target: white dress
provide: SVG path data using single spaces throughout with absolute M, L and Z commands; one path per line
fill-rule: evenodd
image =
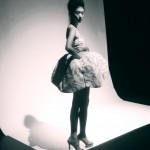
M 75 59 L 69 54 L 64 55 L 61 59 L 62 60 L 64 61 L 60 62 L 60 59 L 59 61 L 53 71 L 52 76 L 52 83 L 56 85 L 61 92 L 69 93 L 73 93 L 84 88 L 88 87 L 97 88 L 102 86 L 103 84 L 103 82 L 106 77 L 108 70 L 108 64 L 106 60 L 103 56 L 96 52 L 92 52 L 84 50 L 80 48 L 85 44 L 84 39 L 80 34 L 77 28 L 76 31 L 76 37 L 74 41 L 72 46 L 73 46 L 75 50 L 81 58 L 79 59 Z

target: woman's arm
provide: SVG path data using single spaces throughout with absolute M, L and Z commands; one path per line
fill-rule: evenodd
M 83 38 L 78 38 L 80 39 L 76 39 L 73 43 L 74 47 L 73 45 L 74 49 L 77 49 L 77 51 L 82 52 L 83 51 L 87 51 L 85 52 L 89 51 L 89 48 L 87 47 Z
M 84 51 L 89 52 L 89 48 L 87 46 L 83 45 L 76 45 L 74 48 L 76 49 L 77 48 L 79 52 L 80 52 Z
M 75 58 L 80 59 L 81 58 L 76 52 L 72 46 L 73 41 L 74 39 L 75 33 L 75 31 L 76 33 L 75 28 L 71 27 L 68 27 L 67 30 L 67 39 L 65 48 L 68 52 L 69 53 Z

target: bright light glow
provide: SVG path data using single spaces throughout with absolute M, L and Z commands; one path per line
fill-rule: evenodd
M 28 8 L 33 1 L 21 1 L 19 2 L 16 0 L 18 5 L 11 4 L 8 3 L 9 12 L 5 17 L 3 28 L 7 34 L 2 38 L 0 42 L 2 46 L 0 53 L 0 72 L 1 76 L 0 81 L 0 126 L 6 135 L 9 135 L 29 145 L 29 139 L 33 147 L 34 145 L 37 150 L 47 149 L 51 147 L 54 150 L 55 148 L 61 150 L 66 149 L 67 145 L 67 139 L 70 133 L 70 125 L 69 116 L 72 99 L 72 94 L 66 94 L 59 92 L 57 88 L 50 82 L 51 73 L 57 61 L 65 52 L 64 46 L 65 44 L 65 32 L 68 20 L 67 11 L 63 6 L 68 0 L 55 1 L 57 0 L 48 1 L 46 0 L 36 2 L 32 9 Z M 149 123 L 150 121 L 149 117 L 150 113 L 149 107 L 122 101 L 115 92 L 109 75 L 103 88 L 95 89 L 91 89 L 89 112 L 87 127 L 87 134 L 89 139 L 93 140 L 95 145 L 97 145 L 115 137 L 123 134 L 136 128 Z M 89 23 L 93 20 L 85 16 L 88 21 L 85 20 L 81 26 L 82 31 L 87 38 L 87 43 L 95 50 L 103 54 L 107 57 L 106 36 L 102 29 L 104 28 L 104 16 L 101 15 L 101 25 L 99 28 L 99 13 L 91 12 L 98 17 L 94 21 L 95 28 Z M 91 0 L 87 0 L 87 7 L 92 8 L 91 5 Z M 7 32 L 7 25 L 5 29 L 5 22 L 8 22 L 10 26 L 9 30 Z M 18 12 L 21 5 L 22 10 L 20 14 Z M 91 16 L 90 15 L 87 10 L 87 16 Z M 100 39 L 101 45 L 98 44 Z M 92 5 L 96 6 L 96 3 Z

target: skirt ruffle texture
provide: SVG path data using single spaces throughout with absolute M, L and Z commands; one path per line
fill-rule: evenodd
M 73 93 L 79 90 L 83 89 L 87 87 L 95 88 L 102 87 L 104 79 L 106 78 L 108 70 L 108 64 L 106 60 L 103 56 L 96 52 L 80 52 L 79 54 L 81 57 L 81 59 L 73 59 L 73 58 L 70 54 L 66 54 L 62 57 L 59 60 L 53 71 L 51 79 L 52 83 L 62 92 L 67 93 Z

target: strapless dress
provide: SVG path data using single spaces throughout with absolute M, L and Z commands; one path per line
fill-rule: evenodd
M 108 64 L 106 59 L 100 54 L 96 52 L 90 51 L 85 50 L 87 49 L 82 50 L 82 46 L 84 43 L 84 39 L 82 38 L 78 38 L 73 42 L 73 46 L 76 51 L 81 58 L 80 59 L 76 59 L 71 56 L 70 54 L 66 54 L 62 57 L 59 60 L 53 71 L 51 78 L 52 83 L 62 92 L 67 93 L 73 93 L 79 90 L 83 89 L 87 87 L 95 88 L 102 87 L 103 85 L 103 83 L 107 75 L 108 71 Z

